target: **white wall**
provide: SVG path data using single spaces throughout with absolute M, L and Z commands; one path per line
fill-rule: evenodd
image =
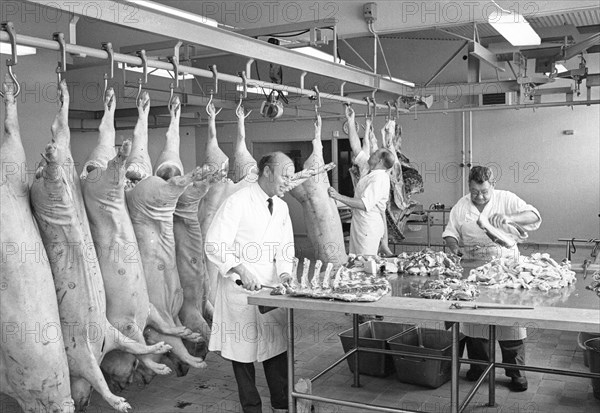
M 544 221 L 540 229 L 530 235 L 531 242 L 554 243 L 560 238 L 590 238 L 599 236 L 600 164 L 600 143 L 598 137 L 600 127 L 599 106 L 576 106 L 572 108 L 540 108 L 536 110 L 501 110 L 473 112 L 473 164 L 488 165 L 496 170 L 499 178 L 497 188 L 512 191 L 539 209 Z M 413 115 L 402 116 L 400 121 L 403 127 L 403 151 L 423 176 L 425 192 L 414 197 L 426 208 L 436 201 L 451 207 L 463 194 L 461 179 L 462 118 L 461 113 L 435 114 L 420 113 L 415 120 Z M 285 141 L 298 140 L 311 141 L 313 127 L 310 121 L 271 122 L 251 123 L 246 124 L 247 140 L 250 147 L 253 141 Z M 299 204 L 290 197 L 286 197 L 290 206 L 295 231 L 301 234 L 306 231 Z M 218 138 L 225 148 L 230 148 L 236 133 L 235 125 L 218 126 Z M 328 120 L 323 123 L 323 139 L 329 139 L 335 129 L 341 132 L 341 122 Z M 575 129 L 575 136 L 562 136 L 562 130 Z M 204 142 L 198 149 L 203 153 Z

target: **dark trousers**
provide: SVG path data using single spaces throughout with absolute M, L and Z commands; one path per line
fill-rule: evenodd
M 525 344 L 523 340 L 501 340 L 503 341 L 498 341 L 502 355 L 502 362 L 507 364 L 524 365 L 525 363 Z M 466 337 L 465 340 L 469 359 L 489 361 L 489 356 L 488 347 L 489 339 L 480 338 Z M 505 373 L 507 377 L 525 377 L 525 373 L 517 369 L 505 369 Z M 482 366 L 471 365 L 471 370 L 478 371 L 483 371 Z
M 263 366 L 271 398 L 271 406 L 275 409 L 288 409 L 287 358 L 287 351 L 263 362 Z M 232 361 L 234 373 L 238 387 L 239 399 L 244 413 L 262 413 L 262 405 L 260 396 L 255 383 L 255 368 L 254 363 L 244 363 Z

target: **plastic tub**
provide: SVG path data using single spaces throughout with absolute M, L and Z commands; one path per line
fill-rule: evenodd
M 394 337 L 387 341 L 391 350 L 411 352 L 415 356 L 403 356 L 397 355 L 393 356 L 397 379 L 402 382 L 434 388 L 438 387 L 450 380 L 451 374 L 451 361 L 429 360 L 418 356 L 425 355 L 438 355 L 451 356 L 452 344 L 452 332 L 444 330 L 423 328 L 417 328 Z M 461 334 L 460 339 L 464 339 Z
M 582 349 L 584 358 L 584 365 L 589 368 L 589 359 L 588 352 L 585 345 L 585 342 L 593 338 L 600 338 L 600 334 L 596 333 L 579 332 L 577 339 L 578 343 L 578 346 Z
M 359 346 L 362 347 L 380 349 L 389 349 L 386 341 L 397 335 L 416 328 L 416 324 L 406 324 L 372 320 L 359 325 Z M 359 353 L 359 373 L 366 375 L 380 377 L 384 377 L 388 376 L 394 372 L 394 364 L 390 355 L 371 353 Z M 353 329 L 349 329 L 339 334 L 344 352 L 347 352 L 354 348 Z M 351 356 L 346 359 L 350 369 L 353 373 L 355 368 L 354 356 Z
M 585 345 L 588 352 L 589 364 L 590 372 L 595 373 L 600 373 L 600 338 L 593 338 L 585 342 Z M 600 399 L 600 379 L 592 379 L 593 394 L 596 399 Z

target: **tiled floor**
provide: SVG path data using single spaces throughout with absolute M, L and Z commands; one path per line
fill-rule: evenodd
M 213 354 L 207 357 L 208 369 L 192 370 L 184 377 L 158 377 L 145 387 L 134 384 L 119 395 L 127 399 L 137 413 L 174 413 L 195 412 L 212 413 L 241 412 L 238 400 L 237 390 L 230 363 Z M 590 379 L 527 372 L 530 390 L 522 393 L 510 392 L 507 387 L 508 380 L 499 369 L 497 373 L 496 406 L 487 408 L 487 388 L 481 388 L 465 412 L 510 413 L 592 412 L 600 410 L 600 400 L 594 398 Z M 450 411 L 450 382 L 436 389 L 401 383 L 392 376 L 385 378 L 361 376 L 362 387 L 358 389 L 351 387 L 353 378 L 345 361 L 313 384 L 313 394 L 386 406 L 439 413 Z M 338 334 L 351 327 L 351 318 L 342 314 L 307 311 L 296 311 L 297 332 L 296 353 L 296 367 L 297 377 L 311 377 L 343 353 Z M 528 337 L 527 358 L 530 364 L 587 371 L 583 361 L 583 354 L 577 343 L 576 333 L 545 330 L 537 330 Z M 263 399 L 263 412 L 270 412 L 268 389 L 260 366 L 257 370 L 257 385 Z M 357 412 L 361 409 L 325 404 L 316 404 L 316 412 Z M 108 412 L 112 411 L 98 395 L 94 394 L 88 413 Z M 12 399 L 1 396 L 0 413 L 21 412 Z M 460 394 L 462 399 L 472 384 L 463 379 L 467 366 L 461 366 Z M 435 327 L 424 322 L 422 326 Z

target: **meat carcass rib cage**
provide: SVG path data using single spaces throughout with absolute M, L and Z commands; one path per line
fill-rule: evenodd
M 296 280 L 296 272 L 299 260 L 295 257 L 292 277 L 293 281 L 283 289 L 271 292 L 274 296 L 285 293 L 291 296 L 316 298 L 333 299 L 352 302 L 375 302 L 392 290 L 387 278 L 374 274 L 368 273 L 359 267 L 338 266 L 333 277 L 334 267 L 333 263 L 328 263 L 322 278 L 320 272 L 322 261 L 316 260 L 313 278 L 309 281 L 308 276 L 310 269 L 310 260 L 304 257 L 302 274 L 299 285 Z

